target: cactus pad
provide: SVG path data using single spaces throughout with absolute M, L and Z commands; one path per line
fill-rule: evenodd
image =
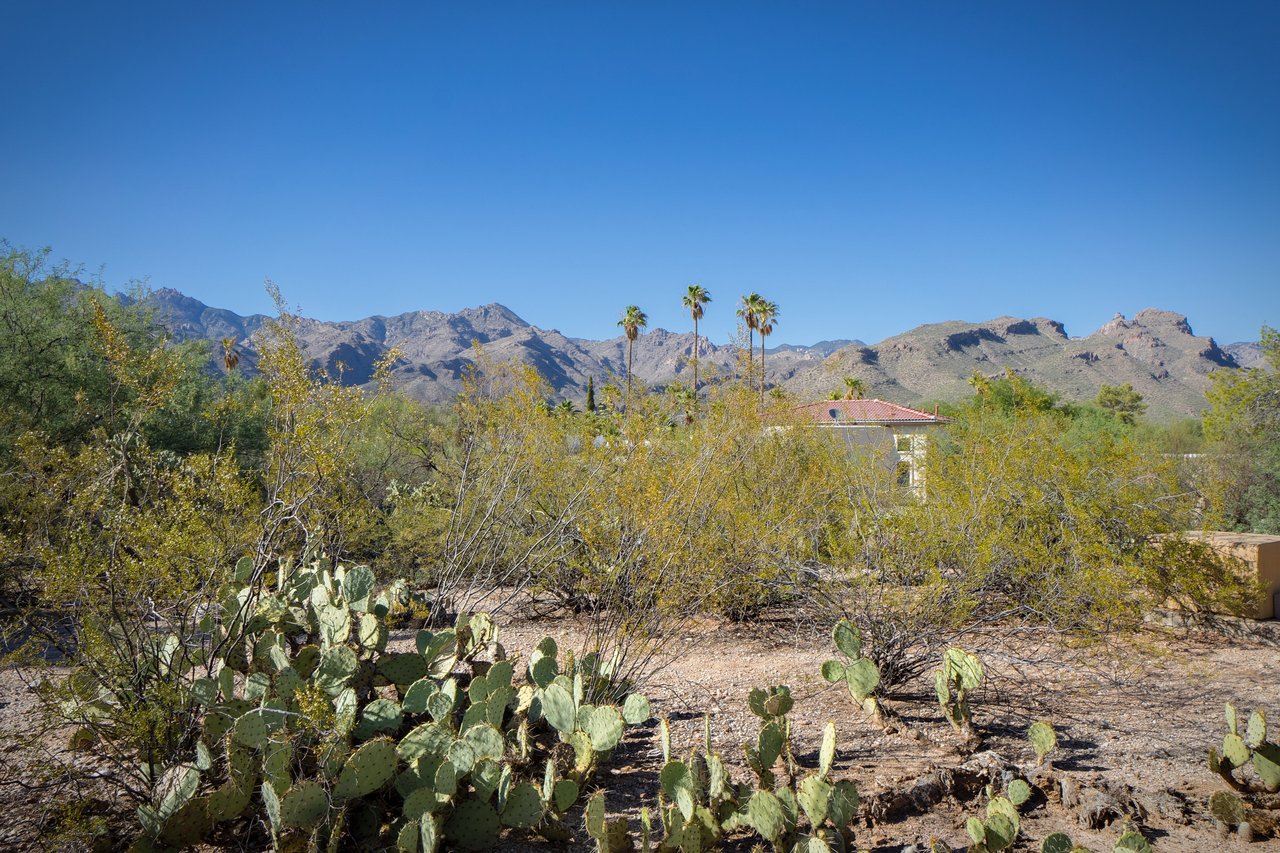
M 1043 764 L 1046 756 L 1057 747 L 1057 735 L 1051 723 L 1047 720 L 1041 720 L 1032 724 L 1028 730 L 1028 738 L 1036 754 L 1038 764 Z
M 249 805 L 251 798 L 249 788 L 243 788 L 233 780 L 229 780 L 220 787 L 209 794 L 207 806 L 211 818 L 216 821 L 224 821 L 231 820 L 239 816 Z
M 280 801 L 280 819 L 283 826 L 299 828 L 310 831 L 319 826 L 328 815 L 329 799 L 323 787 L 314 781 L 304 781 L 292 786 Z
M 358 624 L 357 635 L 358 641 L 362 648 L 372 651 L 381 652 L 385 647 L 388 637 L 387 628 L 378 617 L 370 613 L 366 613 L 361 618 Z
M 551 801 L 557 811 L 565 812 L 576 802 L 580 793 L 579 785 L 575 781 L 568 779 L 563 779 L 555 782 L 552 788 Z
M 685 820 L 692 818 L 697 796 L 696 784 L 689 766 L 679 761 L 671 761 L 664 766 L 660 774 L 660 783 L 662 791 L 669 799 L 675 802 Z
M 834 659 L 829 659 L 822 664 L 820 671 L 821 675 L 827 682 L 832 683 L 846 679 L 845 672 L 846 668 L 845 664 L 838 660 Z
M 427 675 L 427 663 L 420 655 L 413 653 L 396 654 L 386 655 L 380 658 L 377 665 L 378 672 L 387 678 L 392 683 L 405 686 L 410 685 Z
M 815 829 L 819 827 L 826 821 L 828 814 L 828 804 L 834 787 L 828 782 L 816 775 L 810 775 L 803 779 L 798 788 L 797 798 L 811 824 Z
M 414 682 L 405 692 L 402 704 L 403 712 L 407 714 L 422 714 L 427 712 L 428 700 L 438 689 L 437 685 L 430 678 L 424 677 Z
M 490 693 L 505 687 L 511 687 L 514 674 L 514 666 L 510 660 L 500 660 L 493 663 L 486 675 L 489 685 Z
M 192 847 L 199 843 L 212 828 L 213 821 L 207 810 L 207 802 L 205 798 L 196 798 L 188 801 L 178 809 L 164 822 L 160 835 L 160 840 L 170 845 L 180 848 Z
M 326 605 L 317 606 L 316 615 L 323 644 L 328 647 L 336 647 L 346 643 L 350 635 L 352 624 L 350 611 L 344 606 Z
M 542 690 L 542 712 L 548 723 L 564 735 L 575 731 L 577 721 L 577 715 L 574 701 L 570 693 L 560 683 L 553 683 Z
M 398 853 L 418 853 L 420 846 L 420 835 L 421 829 L 419 821 L 415 819 L 407 822 L 402 826 L 397 834 L 396 847 Z
M 333 800 L 340 802 L 369 795 L 383 787 L 395 777 L 397 760 L 394 742 L 388 739 L 379 739 L 365 743 L 349 757 L 344 765 L 333 790 Z
M 349 606 L 354 610 L 361 612 L 367 611 L 370 606 L 370 599 L 375 583 L 375 578 L 371 569 L 367 566 L 357 566 L 348 570 L 342 580 L 342 594 Z
M 597 791 L 588 801 L 584 811 L 584 824 L 587 835 L 603 845 L 607 836 L 606 823 L 607 819 L 606 808 L 603 791 Z
M 450 763 L 457 768 L 459 774 L 470 773 L 477 760 L 475 749 L 470 742 L 459 739 L 450 744 L 447 750 L 447 757 Z
M 1250 751 L 1242 739 L 1236 734 L 1228 733 L 1224 738 L 1222 756 L 1235 767 L 1241 767 L 1250 760 Z
M 856 817 L 860 799 L 855 783 L 848 780 L 840 780 L 835 783 L 829 800 L 828 815 L 830 822 L 838 829 L 842 830 L 850 826 Z
M 607 752 L 613 749 L 621 739 L 623 731 L 623 719 L 617 708 L 609 705 L 602 705 L 594 708 L 584 722 L 583 728 L 591 738 L 593 749 L 598 752 Z
M 394 735 L 401 727 L 403 718 L 400 705 L 394 701 L 383 698 L 378 698 L 366 705 L 356 726 L 353 733 L 355 738 L 359 740 L 366 740 L 381 734 Z
M 1245 821 L 1245 813 L 1243 803 L 1239 797 L 1233 793 L 1226 791 L 1217 791 L 1210 797 L 1209 804 L 1210 812 L 1214 818 L 1230 827 L 1234 827 Z
M 842 619 L 833 627 L 832 638 L 834 643 L 838 650 L 849 658 L 855 660 L 861 657 L 861 640 L 860 633 L 856 627 L 846 619 Z
M 1009 782 L 1007 789 L 1008 798 L 1015 806 L 1019 806 L 1027 802 L 1030 798 L 1032 793 L 1030 785 L 1024 780 L 1015 778 Z
M 315 683 L 328 694 L 337 695 L 351 680 L 356 674 L 359 664 L 354 651 L 346 645 L 337 645 L 326 650 L 321 654 L 315 675 Z
M 787 830 L 787 822 L 782 803 L 772 792 L 765 790 L 756 790 L 747 805 L 747 823 L 763 837 L 775 846 Z
M 529 666 L 529 676 L 531 681 L 539 687 L 547 687 L 559 673 L 559 666 L 555 657 L 544 657 L 534 657 Z
M 1018 833 L 1017 827 L 1006 814 L 998 813 L 989 816 L 987 820 L 983 825 L 985 850 L 994 851 L 1004 850 L 1012 847 Z
M 463 735 L 462 740 L 469 744 L 474 752 L 477 760 L 490 759 L 497 761 L 501 760 L 505 751 L 505 743 L 502 733 L 492 726 L 487 724 L 470 727 Z
M 868 659 L 860 658 L 845 669 L 845 677 L 848 689 L 851 695 L 860 702 L 865 700 L 873 694 L 880 684 L 880 674 L 877 667 Z
M 829 721 L 824 730 L 822 743 L 819 752 L 819 773 L 824 777 L 829 776 L 835 758 L 836 742 L 836 732 L 834 723 Z
M 633 693 L 627 696 L 624 702 L 622 712 L 624 722 L 629 725 L 640 725 L 649 721 L 652 716 L 649 700 L 643 694 Z
M 406 761 L 413 761 L 423 756 L 444 756 L 453 742 L 453 735 L 438 723 L 425 723 L 412 730 L 409 734 L 402 738 L 396 748 L 399 756 Z
M 233 736 L 238 743 L 256 750 L 260 750 L 266 747 L 269 739 L 269 734 L 267 721 L 264 715 L 257 711 L 251 711 L 239 717 L 233 728 Z
M 1280 790 L 1280 747 L 1268 742 L 1263 742 L 1252 752 L 1252 760 L 1254 767 L 1267 791 L 1274 793 Z
M 977 656 L 957 647 L 947 648 L 944 654 L 945 668 L 949 678 L 963 690 L 974 690 L 980 685 L 983 675 L 983 668 L 981 662 Z
M 500 830 L 499 816 L 489 803 L 478 800 L 466 800 L 459 804 L 445 825 L 444 834 L 461 849 L 472 851 L 484 850 L 493 847 L 498 841 Z
M 1247 725 L 1244 739 L 1249 748 L 1257 749 L 1266 739 L 1266 722 L 1265 711 L 1259 707 L 1250 716 Z
M 529 827 L 535 825 L 542 819 L 544 812 L 544 805 L 536 788 L 528 783 L 522 783 L 513 787 L 508 793 L 501 814 L 501 821 L 504 825 L 516 827 Z
M 1076 848 L 1068 834 L 1060 833 L 1053 833 L 1043 839 L 1040 849 L 1041 853 L 1071 853 Z

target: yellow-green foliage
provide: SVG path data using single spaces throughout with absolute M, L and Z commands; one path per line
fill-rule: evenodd
M 631 414 L 566 415 L 542 407 L 545 391 L 535 375 L 520 368 L 492 367 L 473 379 L 457 408 L 459 438 L 455 450 L 438 455 L 440 476 L 432 488 L 397 502 L 397 533 L 423 547 L 423 568 L 430 574 L 481 574 L 487 579 L 532 584 L 580 610 L 625 601 L 630 608 L 669 611 L 705 608 L 741 616 L 778 597 L 793 582 L 801 562 L 827 557 L 830 535 L 844 526 L 846 468 L 867 462 L 851 458 L 825 435 L 787 423 L 783 412 L 759 413 L 759 397 L 744 385 L 728 385 L 713 392 L 700 417 L 686 423 L 687 398 L 680 394 L 634 396 Z
M 1006 410 L 977 404 L 962 411 L 928 457 L 925 499 L 885 511 L 868 499 L 858 521 L 860 553 L 853 554 L 852 587 L 860 625 L 871 639 L 872 656 L 897 654 L 896 660 L 878 660 L 890 685 L 919 671 L 926 662 L 922 650 L 947 635 L 998 621 L 1089 631 L 1137 624 L 1144 610 L 1173 596 L 1237 608 L 1250 591 L 1205 550 L 1170 536 L 1193 524 L 1193 497 L 1180 491 L 1174 463 L 1124 433 L 1102 428 L 1083 437 L 1068 414 L 1035 406 Z
M 1261 347 L 1269 367 L 1235 371 L 1218 370 L 1211 374 L 1212 384 L 1206 395 L 1211 406 L 1205 413 L 1204 432 L 1209 444 L 1208 463 L 1203 485 L 1215 523 L 1226 528 L 1266 533 L 1280 533 L 1280 331 L 1264 326 L 1261 331 Z
M 360 541 L 378 521 L 358 479 L 362 435 L 373 403 L 359 388 L 344 386 L 309 364 L 292 329 L 297 320 L 285 311 L 279 293 L 272 290 L 282 314 L 278 320 L 268 323 L 258 339 L 260 369 L 270 395 L 269 446 L 262 475 L 268 508 L 257 553 L 261 562 L 310 542 L 333 554 L 345 554 L 353 540 Z M 378 365 L 375 378 L 381 386 L 399 353 L 392 349 Z

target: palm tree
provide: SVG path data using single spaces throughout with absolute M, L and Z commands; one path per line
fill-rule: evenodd
M 753 360 L 754 338 L 754 332 L 758 327 L 758 311 L 764 301 L 762 297 L 756 292 L 752 292 L 740 298 L 740 306 L 737 310 L 737 316 L 741 317 L 748 329 L 749 335 L 748 359 L 750 364 Z
M 699 347 L 698 322 L 704 315 L 704 305 L 712 301 L 711 293 L 701 286 L 696 284 L 688 286 L 688 290 L 682 299 L 683 306 L 689 309 L 694 323 L 695 339 L 693 353 L 693 391 L 696 396 L 698 386 L 698 369 Z
M 850 400 L 861 399 L 865 394 L 866 389 L 865 384 L 860 378 L 846 376 L 842 379 L 847 388 L 847 393 L 845 398 Z
M 240 359 L 240 354 L 237 348 L 238 340 L 232 336 L 221 340 L 223 352 L 223 362 L 228 374 L 238 366 Z
M 558 416 L 565 417 L 569 417 L 578 413 L 576 408 L 571 400 L 566 399 L 559 402 L 552 408 L 552 413 Z
M 647 316 L 638 306 L 630 305 L 624 311 L 618 323 L 624 330 L 628 343 L 627 366 L 627 376 L 625 410 L 629 416 L 632 378 L 632 362 L 633 346 L 641 328 L 647 327 Z
M 761 377 L 760 381 L 761 397 L 761 402 L 763 405 L 765 378 L 765 341 L 768 335 L 772 333 L 779 311 L 776 303 L 768 300 L 762 300 L 757 315 L 757 320 L 761 337 Z

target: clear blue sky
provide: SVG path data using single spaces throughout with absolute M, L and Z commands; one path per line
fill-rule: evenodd
M 1085 335 L 1118 312 L 1157 306 L 1188 313 L 1195 330 L 1224 340 L 1256 339 L 1260 323 L 1280 324 L 1280 2 L 907 2 L 710 2 L 120 3 L 7 0 L 0 65 L 5 101 L 0 122 L 0 238 L 103 270 L 112 288 L 138 277 L 244 313 L 269 309 L 261 282 L 271 277 L 308 316 L 336 319 L 503 302 L 532 323 L 582 337 L 611 337 L 621 308 L 637 302 L 656 326 L 688 328 L 678 297 L 694 281 L 715 294 L 703 328 L 721 340 L 732 330 L 735 297 L 755 289 L 781 304 L 778 343 L 845 337 L 874 341 L 927 321 L 1046 315 Z

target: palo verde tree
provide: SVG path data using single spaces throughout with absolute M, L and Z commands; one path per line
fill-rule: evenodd
M 883 491 L 858 487 L 848 574 L 838 597 L 845 615 L 859 627 L 888 687 L 931 668 L 943 648 L 958 644 L 984 653 L 1006 639 L 1008 632 L 1033 628 L 1095 637 L 1140 625 L 1144 610 L 1173 598 L 1230 611 L 1242 607 L 1251 591 L 1206 550 L 1178 535 L 1193 525 L 1195 500 L 1179 483 L 1176 461 L 1155 452 L 1128 431 L 1098 428 L 1084 438 L 1071 409 L 1044 408 L 1049 395 L 1015 376 L 985 381 L 977 398 L 957 411 L 945 433 L 935 435 L 927 458 L 924 499 L 887 500 Z
M 1261 331 L 1261 346 L 1268 367 L 1231 371 L 1219 370 L 1211 374 L 1212 385 L 1207 393 L 1209 404 L 1204 420 L 1204 434 L 1209 443 L 1210 470 L 1206 487 L 1217 522 L 1228 528 L 1265 533 L 1280 533 L 1280 331 L 1264 326 Z
M 1142 395 L 1133 389 L 1131 383 L 1125 383 L 1121 385 L 1105 385 L 1101 386 L 1095 400 L 1096 405 L 1112 414 L 1124 423 L 1130 425 L 1134 425 L 1139 417 L 1148 409 Z

